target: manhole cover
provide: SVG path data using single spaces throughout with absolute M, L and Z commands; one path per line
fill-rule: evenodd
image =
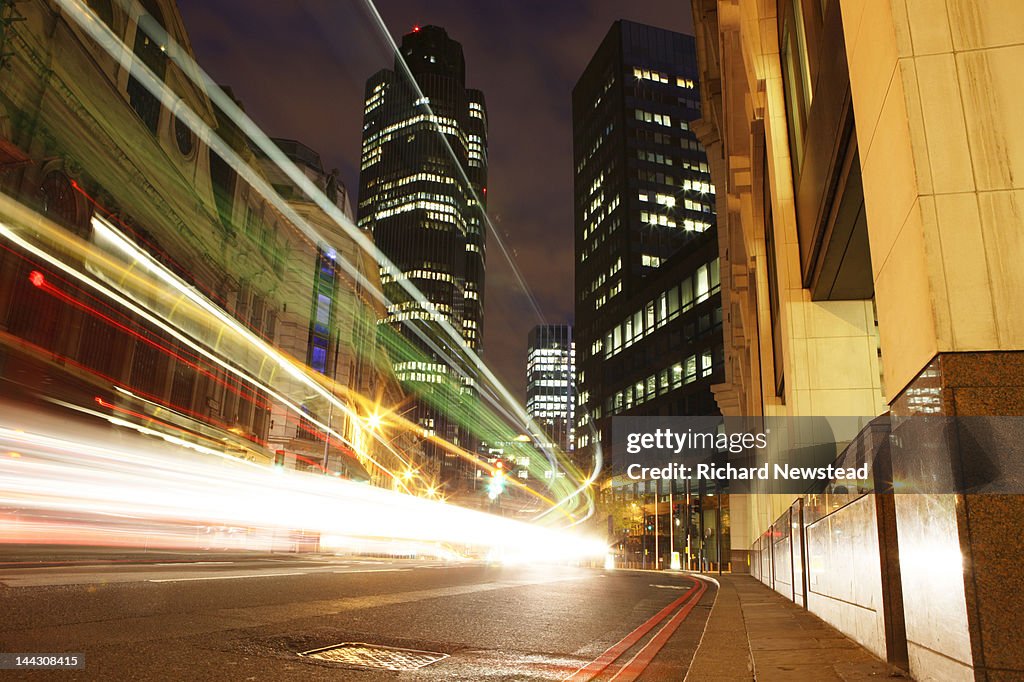
M 400 671 L 414 670 L 447 658 L 449 654 L 359 643 L 348 642 L 303 652 L 298 655 L 311 658 L 354 667 Z

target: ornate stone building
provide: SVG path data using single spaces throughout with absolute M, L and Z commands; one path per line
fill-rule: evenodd
M 373 327 L 380 309 L 369 292 L 380 287 L 375 266 L 351 239 L 308 206 L 298 211 L 327 241 L 313 245 L 278 188 L 268 193 L 268 172 L 241 133 L 172 55 L 174 42 L 187 54 L 189 40 L 174 2 L 143 0 L 132 13 L 111 0 L 91 0 L 89 12 L 67 4 L 31 0 L 0 3 L 0 183 L 4 204 L 0 242 L 0 369 L 5 387 L 29 391 L 218 448 L 255 461 L 271 462 L 278 446 L 309 430 L 307 418 L 324 419 L 325 400 L 282 380 L 279 364 L 267 360 L 276 348 L 355 393 L 377 392 L 384 404 L 397 404 L 403 399 L 387 363 L 380 363 Z M 356 425 L 339 414 L 336 431 L 344 437 L 330 454 L 330 467 L 353 477 L 391 486 L 392 480 L 351 446 Z M 158 263 L 182 280 L 181 304 L 159 309 L 159 295 L 141 301 L 128 280 L 142 272 L 156 271 Z M 325 329 L 336 343 L 313 346 L 314 285 L 346 316 L 329 309 Z M 329 249 L 364 277 L 337 276 L 325 284 L 314 277 Z M 87 29 L 90 25 L 131 50 L 133 58 L 115 59 Z M 344 189 L 320 170 L 319 184 L 351 218 Z M 64 228 L 63 234 L 26 228 L 25 207 Z M 227 144 L 219 153 L 184 120 L 192 115 Z M 210 302 L 207 320 L 185 317 L 206 304 L 188 302 L 194 293 Z M 127 264 L 122 282 L 106 265 L 111 254 Z M 354 396 L 344 399 L 354 415 L 366 409 Z M 152 78 L 158 84 L 156 94 L 145 84 Z M 99 287 L 114 291 L 119 299 L 104 295 Z

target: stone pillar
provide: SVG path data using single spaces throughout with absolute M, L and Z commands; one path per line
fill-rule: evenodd
M 1024 583 L 1024 552 L 1019 541 L 1020 519 L 1024 518 L 1024 496 L 999 494 L 896 494 L 895 499 L 910 671 L 914 678 L 952 680 L 1016 679 L 1024 676 L 1024 651 L 1020 646 L 1020 634 L 1024 629 L 1024 600 L 1018 586 Z M 939 354 L 892 404 L 894 442 L 893 461 L 895 479 L 927 477 L 938 482 L 977 477 L 984 464 L 977 447 L 962 437 L 962 423 L 941 416 L 963 417 L 1024 415 L 1024 351 Z M 920 416 L 926 411 L 941 417 L 930 419 Z

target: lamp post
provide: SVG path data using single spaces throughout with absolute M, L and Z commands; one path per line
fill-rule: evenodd
M 686 533 L 686 543 L 685 547 L 686 563 L 687 570 L 692 570 L 691 557 L 691 523 L 692 519 L 691 508 L 690 479 L 688 478 L 684 481 L 685 489 L 685 511 Z
M 670 568 L 677 568 L 673 565 L 675 556 L 674 547 L 674 533 L 675 519 L 673 495 L 675 484 L 675 480 L 672 480 L 670 484 L 669 497 L 669 516 L 668 521 L 670 532 L 669 552 Z
M 660 480 L 655 480 L 654 509 L 654 549 L 654 566 L 655 570 L 661 569 L 660 562 L 660 549 L 659 526 L 659 513 L 660 491 Z

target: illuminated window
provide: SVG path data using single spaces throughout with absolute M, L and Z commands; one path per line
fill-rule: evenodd
M 311 352 L 310 365 L 313 369 L 322 374 L 326 374 L 327 350 L 327 340 L 322 338 L 314 338 L 312 342 L 312 348 Z
M 699 267 L 695 275 L 695 284 L 696 302 L 699 303 L 708 299 L 710 295 L 710 286 L 708 274 L 708 268 L 705 264 L 704 266 Z
M 690 356 L 686 359 L 684 371 L 683 383 L 691 383 L 697 379 L 697 360 L 696 356 Z

